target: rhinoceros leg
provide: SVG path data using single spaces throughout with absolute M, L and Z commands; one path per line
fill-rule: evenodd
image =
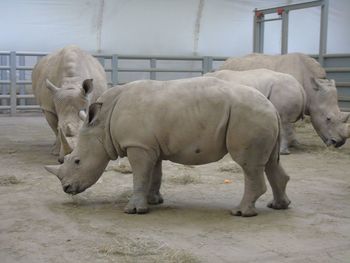
M 127 155 L 132 168 L 133 174 L 133 194 L 128 203 L 124 209 L 124 212 L 131 214 L 137 213 L 140 214 L 147 213 L 149 209 L 147 201 L 148 192 L 151 179 L 152 173 L 156 164 L 155 158 L 152 158 L 152 154 L 141 148 L 133 147 L 127 149 Z
M 282 120 L 281 125 L 281 137 L 280 150 L 280 154 L 286 155 L 290 154 L 290 152 L 288 148 L 289 144 L 288 136 L 289 132 L 289 125 L 292 124 Z
M 58 129 L 57 131 L 58 125 L 58 120 L 57 116 L 53 113 L 48 111 L 43 111 L 43 112 L 48 123 L 51 128 L 55 134 L 56 138 L 55 142 L 52 148 L 51 153 L 54 155 L 59 155 L 60 149 L 61 148 L 60 141 L 58 137 Z
M 287 141 L 288 145 L 288 146 L 293 147 L 298 147 L 300 144 L 298 140 L 296 139 L 296 135 L 294 125 L 293 123 L 285 123 L 284 126 L 285 137 Z
M 290 202 L 286 194 L 286 187 L 288 180 L 289 182 L 289 177 L 286 173 L 283 168 L 280 164 L 278 159 L 279 159 L 275 149 L 265 167 L 265 170 L 267 177 L 272 189 L 274 199 L 270 202 L 269 202 L 267 206 L 274 209 L 287 209 Z
M 245 164 L 247 165 L 241 165 L 244 172 L 245 179 L 245 183 L 244 194 L 239 206 L 232 210 L 231 213 L 234 215 L 240 216 L 249 217 L 257 215 L 257 212 L 255 206 L 256 201 L 260 196 L 266 192 L 266 187 L 265 180 L 263 172 L 264 168 L 260 166 Z
M 163 198 L 159 191 L 160 189 L 162 177 L 162 162 L 160 159 L 156 164 L 153 170 L 151 177 L 150 183 L 147 200 L 148 200 L 148 204 L 152 204 L 154 205 L 163 203 Z

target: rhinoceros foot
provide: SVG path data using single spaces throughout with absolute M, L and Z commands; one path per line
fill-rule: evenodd
M 239 207 L 236 208 L 231 210 L 231 214 L 236 216 L 249 217 L 256 216 L 258 214 L 256 208 L 251 206 L 249 207 L 243 208 L 239 206 Z
M 134 213 L 140 214 L 144 214 L 149 212 L 149 210 L 146 199 L 145 198 L 135 197 L 133 196 L 129 201 L 127 205 L 125 206 L 124 211 L 125 213 L 132 214 L 136 214 Z
M 148 203 L 148 204 L 155 205 L 160 204 L 164 202 L 164 200 L 161 194 L 159 193 L 156 194 L 148 195 L 147 199 Z
M 290 153 L 289 149 L 287 148 L 281 148 L 280 150 L 280 154 L 283 155 L 289 155 Z
M 282 209 L 287 209 L 289 205 L 291 202 L 286 195 L 283 199 L 279 200 L 275 200 L 275 199 L 269 202 L 267 206 L 267 207 L 279 210 Z

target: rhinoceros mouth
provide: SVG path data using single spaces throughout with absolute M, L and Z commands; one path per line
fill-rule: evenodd
M 345 144 L 346 140 L 347 139 L 343 139 L 339 141 L 338 141 L 333 144 L 335 148 L 338 148 Z
M 75 195 L 80 193 L 84 191 L 86 189 L 80 189 L 79 187 L 75 187 L 72 185 L 66 185 L 62 186 L 64 192 L 71 195 Z

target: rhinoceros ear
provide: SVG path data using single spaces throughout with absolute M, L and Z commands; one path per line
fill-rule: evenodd
M 348 122 L 350 116 L 350 112 L 342 112 L 340 113 L 341 115 L 341 121 L 344 123 Z
M 82 87 L 82 91 L 84 95 L 86 95 L 92 92 L 93 88 L 93 79 L 87 79 L 83 81 Z
M 90 126 L 95 125 L 97 124 L 98 116 L 101 110 L 102 104 L 103 103 L 94 103 L 89 106 L 88 119 L 88 125 Z
M 46 80 L 46 87 L 51 91 L 54 93 L 58 91 L 59 89 L 51 82 L 47 79 Z

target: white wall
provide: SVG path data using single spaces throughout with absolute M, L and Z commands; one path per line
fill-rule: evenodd
M 252 52 L 252 33 L 253 9 L 274 6 L 304 1 L 279 0 L 164 0 L 9 0 L 0 0 L 0 50 L 33 51 L 51 51 L 66 45 L 74 43 L 89 51 L 96 52 L 126 54 L 183 55 L 200 55 L 233 56 L 246 54 Z M 310 53 L 318 53 L 320 8 L 312 8 L 307 10 L 290 12 L 290 33 L 289 50 Z M 330 0 L 330 7 L 328 37 L 328 53 L 350 53 L 350 0 Z M 266 27 L 265 48 L 266 53 L 278 53 L 280 49 L 280 25 L 278 21 Z

